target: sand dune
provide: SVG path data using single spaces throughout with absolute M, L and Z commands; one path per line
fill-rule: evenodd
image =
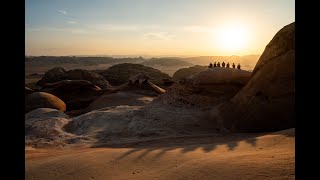
M 295 128 L 273 133 L 247 134 L 217 134 L 180 137 L 169 137 L 121 145 L 116 147 L 112 146 L 96 148 L 82 147 L 73 147 L 69 146 L 68 149 L 38 149 L 26 148 L 26 169 L 25 178 L 28 179 L 294 179 L 294 162 Z

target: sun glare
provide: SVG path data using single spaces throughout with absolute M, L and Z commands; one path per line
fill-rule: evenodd
M 235 51 L 244 49 L 248 40 L 248 34 L 247 29 L 241 26 L 235 25 L 233 26 L 226 26 L 222 28 L 218 34 L 218 37 L 219 45 L 223 50 L 230 51 Z

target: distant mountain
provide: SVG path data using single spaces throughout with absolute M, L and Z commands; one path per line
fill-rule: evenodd
M 123 58 L 103 57 L 86 57 L 68 56 L 39 56 L 35 57 L 25 57 L 25 63 L 29 63 L 46 64 L 48 65 L 53 64 L 82 64 L 89 65 L 108 64 L 113 64 L 130 62 L 131 63 L 140 63 L 144 61 L 145 61 L 142 57 L 136 58 Z
M 184 62 L 181 58 L 177 58 L 173 57 L 175 58 L 151 58 L 150 60 L 140 63 L 146 66 L 152 67 L 168 74 L 171 76 L 179 69 L 193 66 L 193 64 L 189 62 L 185 61 Z

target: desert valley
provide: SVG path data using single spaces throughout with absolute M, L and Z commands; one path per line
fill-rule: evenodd
M 295 22 L 281 28 L 269 42 L 261 55 L 235 56 L 174 57 L 160 58 L 128 57 L 119 58 L 109 57 L 37 56 L 26 56 L 25 61 L 26 70 L 25 77 L 25 179 L 196 179 L 295 179 Z M 241 64 L 241 69 L 222 67 L 207 67 L 213 62 Z

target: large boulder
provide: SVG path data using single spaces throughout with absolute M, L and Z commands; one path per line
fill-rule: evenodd
M 173 75 L 173 79 L 176 80 L 182 80 L 192 75 L 207 69 L 209 67 L 204 66 L 196 65 L 195 66 L 187 68 L 183 68 L 176 71 Z
M 67 105 L 67 110 L 74 110 L 81 109 L 86 107 L 92 102 L 104 93 L 101 88 L 88 81 L 82 80 L 63 80 L 58 82 L 53 83 L 49 83 L 45 84 L 41 90 L 42 91 L 47 92 L 55 95 L 62 99 Z
M 106 80 L 100 75 L 96 73 L 85 70 L 77 69 L 73 70 L 71 70 L 67 72 L 67 79 L 72 80 L 84 80 L 92 82 L 94 84 L 102 89 L 106 89 L 111 88 L 111 86 L 107 80 Z
M 198 107 L 202 109 L 206 109 L 211 107 L 222 102 L 230 99 L 243 88 L 248 81 L 251 73 L 247 71 L 237 69 L 229 68 L 216 67 L 212 68 L 208 68 L 190 76 L 186 78 L 182 81 L 173 85 L 162 95 L 157 99 L 163 103 L 172 105 L 177 106 L 189 106 Z
M 189 78 L 193 84 L 201 85 L 218 84 L 237 84 L 244 85 L 248 82 L 250 78 L 251 72 L 232 68 L 215 67 L 213 68 L 208 68 L 205 70 L 197 73 L 193 75 Z
M 35 109 L 40 108 L 51 108 L 59 110 L 64 112 L 66 109 L 66 104 L 59 98 L 51 94 L 44 92 L 35 92 L 25 96 L 25 111 L 26 113 Z
M 52 69 L 51 69 L 45 73 L 43 77 L 37 82 L 38 83 L 36 84 L 41 86 L 47 83 L 51 83 L 63 80 L 65 80 L 67 76 L 66 72 L 67 72 L 64 68 L 60 67 L 56 67 Z
M 113 85 L 117 86 L 127 82 L 130 77 L 136 75 L 143 73 L 149 76 L 149 80 L 155 84 L 159 85 L 163 84 L 163 79 L 172 79 L 169 75 L 162 72 L 156 69 L 139 64 L 124 63 L 122 64 L 118 64 L 110 67 L 106 70 L 99 73 L 105 78 L 105 79 Z
M 295 127 L 295 60 L 295 24 L 291 23 L 280 30 L 274 37 L 266 47 L 257 64 L 251 76 L 250 80 L 244 88 L 231 99 L 230 103 L 225 103 L 220 109 L 220 113 L 222 117 L 224 127 L 232 131 L 248 132 L 274 131 L 288 128 Z

